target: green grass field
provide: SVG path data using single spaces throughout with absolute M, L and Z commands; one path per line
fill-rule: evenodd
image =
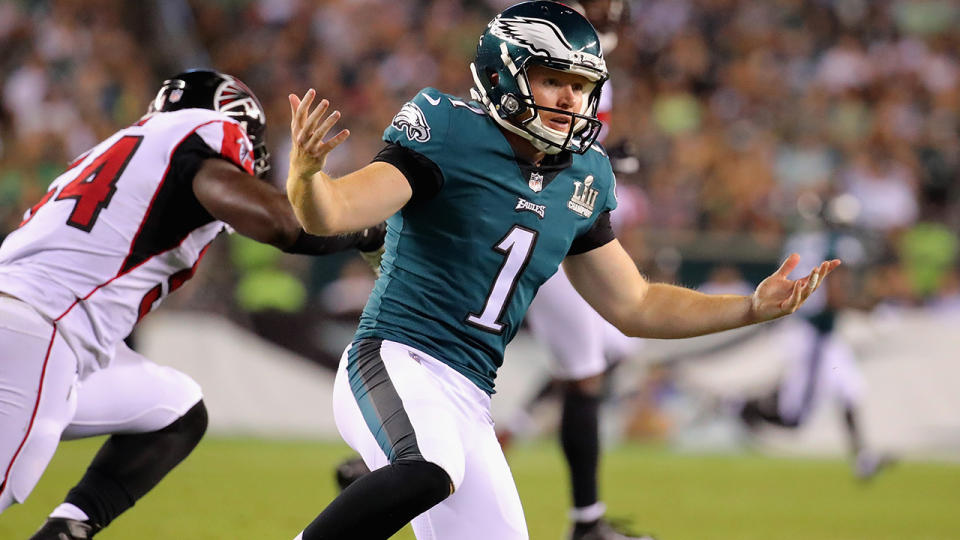
M 644 446 L 624 446 L 609 450 L 604 457 L 602 488 L 611 516 L 631 519 L 638 529 L 649 530 L 665 540 L 960 540 L 960 464 L 903 462 L 865 486 L 854 482 L 846 462 L 839 460 L 783 459 L 754 456 L 681 455 Z M 249 539 L 292 539 L 335 494 L 332 467 L 350 452 L 344 445 L 329 443 L 209 438 L 151 494 L 96 538 L 101 539 L 194 539 L 198 540 Z M 566 530 L 567 488 L 562 459 L 556 445 L 545 442 L 515 448 L 508 454 L 520 490 L 532 539 L 560 540 Z M 11 508 L 0 517 L 0 540 L 25 540 L 76 481 L 102 440 L 64 443 L 28 502 Z M 414 536 L 405 531 L 395 537 L 408 540 Z

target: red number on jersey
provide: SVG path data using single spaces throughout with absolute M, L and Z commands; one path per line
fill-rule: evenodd
M 125 136 L 118 141 L 84 168 L 77 177 L 61 190 L 55 200 L 76 199 L 74 209 L 67 220 L 67 224 L 86 232 L 91 230 L 101 210 L 108 205 L 116 189 L 115 184 L 128 164 L 133 154 L 142 141 L 143 136 Z
M 31 220 L 38 210 L 46 204 L 50 200 L 52 196 L 56 194 L 56 189 L 52 189 L 45 194 L 25 215 L 24 219 L 19 223 L 18 227 L 22 227 Z M 73 160 L 67 167 L 67 171 L 74 168 L 86 158 L 90 152 L 89 150 Z

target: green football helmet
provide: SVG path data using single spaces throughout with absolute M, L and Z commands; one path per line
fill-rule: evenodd
M 595 142 L 602 126 L 597 117 L 601 89 L 608 75 L 598 35 L 592 25 L 578 12 L 560 3 L 551 1 L 532 1 L 514 5 L 495 17 L 480 37 L 475 60 L 470 66 L 475 85 L 471 92 L 500 126 L 529 140 L 537 150 L 552 154 L 567 150 L 582 154 Z M 584 90 L 585 97 L 580 111 L 573 112 L 537 105 L 531 92 L 526 71 L 532 64 L 582 76 L 590 83 Z M 571 115 L 570 129 L 564 132 L 544 126 L 539 115 L 540 111 Z

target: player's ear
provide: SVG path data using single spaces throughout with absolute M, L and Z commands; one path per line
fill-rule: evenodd
M 494 86 L 498 85 L 499 79 L 499 73 L 493 71 L 489 73 L 488 72 L 488 77 L 492 85 Z

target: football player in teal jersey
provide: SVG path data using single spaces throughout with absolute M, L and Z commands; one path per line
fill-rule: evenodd
M 604 150 L 594 143 L 601 126 L 595 114 L 607 72 L 595 29 L 580 14 L 554 1 L 533 1 L 511 6 L 492 20 L 482 35 L 471 69 L 475 83 L 470 101 L 425 88 L 403 107 L 383 134 L 386 145 L 370 165 L 335 180 L 321 171 L 327 155 L 350 135 L 345 129 L 324 140 L 340 117 L 310 89 L 302 99 L 291 95 L 293 145 L 286 189 L 302 225 L 311 233 L 328 235 L 360 229 L 389 217 L 381 272 L 353 341 L 343 354 L 334 389 L 334 416 L 342 436 L 363 458 L 372 471 L 346 488 L 297 538 L 388 538 L 411 520 L 418 539 L 528 539 L 518 494 L 494 432 L 489 406 L 497 368 L 537 288 L 563 263 L 572 284 L 599 313 L 627 335 L 654 338 L 689 337 L 765 321 L 793 312 L 840 261 L 824 261 L 798 281 L 786 279 L 800 259 L 794 254 L 750 296 L 706 295 L 673 285 L 647 283 L 613 235 L 609 219 L 615 205 L 613 172 Z

